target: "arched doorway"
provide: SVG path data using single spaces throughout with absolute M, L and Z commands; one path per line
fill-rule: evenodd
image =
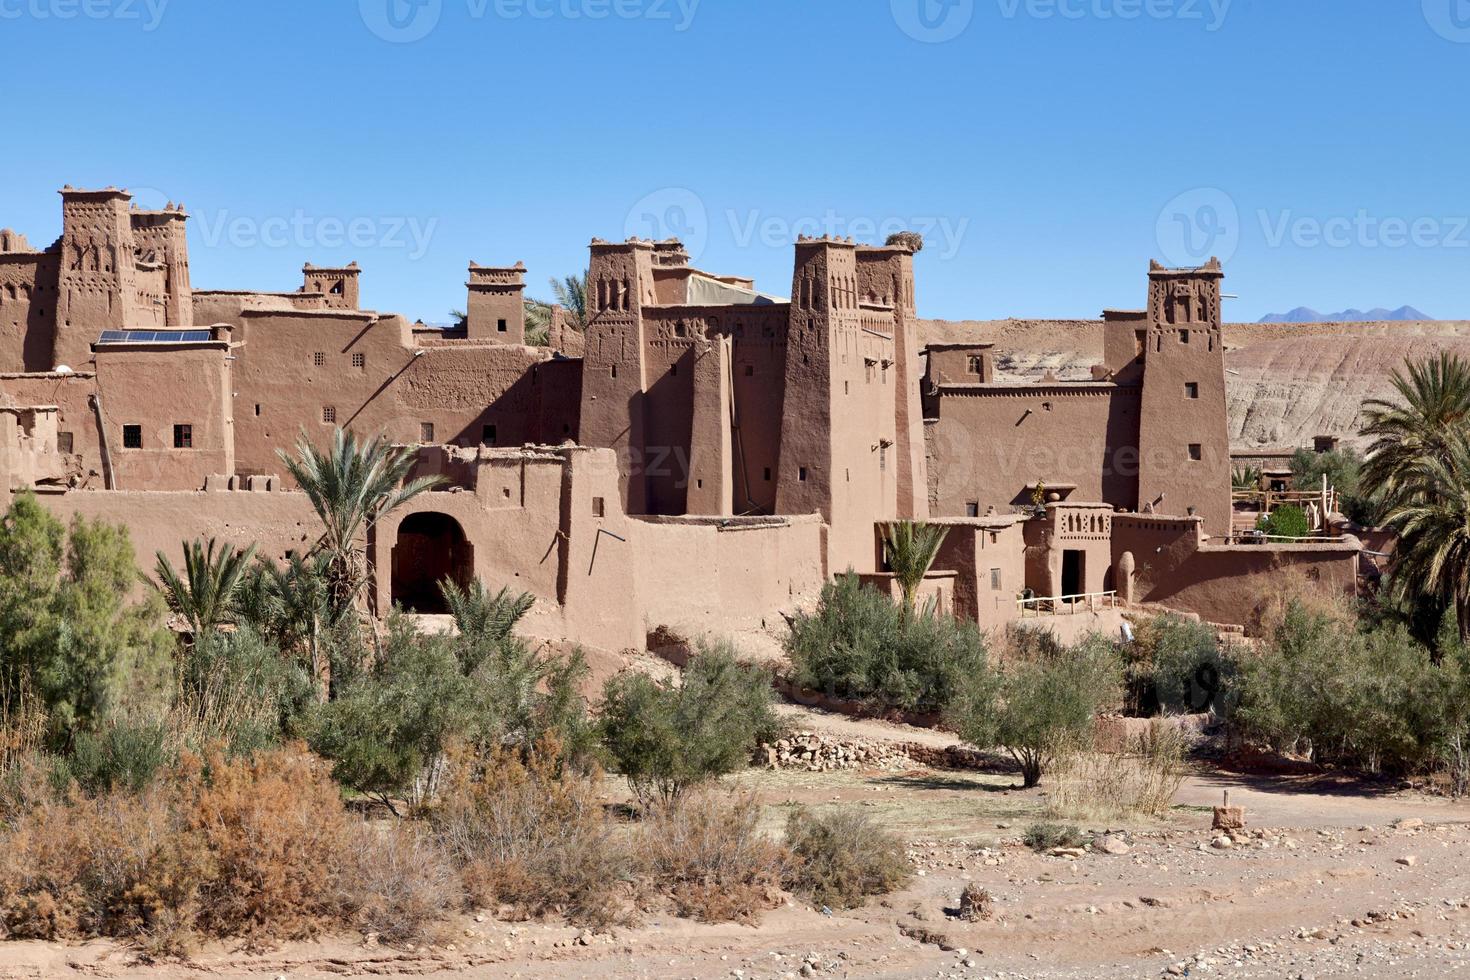
M 448 612 L 438 584 L 447 578 L 462 586 L 468 585 L 474 578 L 473 550 L 460 524 L 453 517 L 433 512 L 411 514 L 400 525 L 391 558 L 391 582 L 392 602 L 410 612 L 425 614 L 444 614 Z

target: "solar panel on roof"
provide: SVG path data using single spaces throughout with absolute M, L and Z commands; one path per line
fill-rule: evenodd
M 97 342 L 106 344 L 115 343 L 140 344 L 193 343 L 208 342 L 213 338 L 210 330 L 145 331 L 141 330 L 104 330 Z

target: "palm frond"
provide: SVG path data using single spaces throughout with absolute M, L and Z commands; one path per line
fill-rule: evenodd
M 256 545 L 241 550 L 210 538 L 207 543 L 196 540 L 183 543 L 184 567 L 182 576 L 161 550 L 156 553 L 156 572 L 162 593 L 171 609 L 186 621 L 195 637 L 232 622 L 237 611 L 235 600 L 255 555 Z
M 908 521 L 899 521 L 888 524 L 884 530 L 884 544 L 888 562 L 903 595 L 905 607 L 911 614 L 914 610 L 918 590 L 932 565 L 949 532 L 948 526 Z

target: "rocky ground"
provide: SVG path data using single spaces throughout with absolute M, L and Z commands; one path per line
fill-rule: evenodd
M 670 918 L 598 935 L 554 923 L 509 924 L 471 913 L 446 927 L 436 944 L 391 950 L 358 935 L 255 953 L 222 946 L 200 950 L 190 964 L 145 965 L 124 947 L 102 941 L 73 946 L 26 943 L 0 944 L 0 977 L 315 978 L 340 976 L 683 977 L 753 980 L 804 977 L 978 978 L 1287 977 L 1444 977 L 1466 968 L 1470 951 L 1470 810 L 1444 799 L 1324 777 L 1253 778 L 1203 771 L 1187 779 L 1167 820 L 1082 823 L 1099 836 L 1091 849 L 1037 855 L 1020 842 L 1025 828 L 1043 814 L 1044 790 L 1020 791 L 1013 776 L 904 767 L 900 745 L 943 749 L 944 735 L 891 724 L 853 721 L 793 707 L 791 722 L 824 744 L 888 745 L 871 766 L 754 769 L 733 780 L 735 790 L 757 794 L 769 829 L 777 833 L 791 807 L 859 808 L 907 841 L 919 874 L 906 889 L 857 911 L 827 915 L 794 902 L 767 915 L 759 926 L 707 926 Z M 1246 810 L 1248 827 L 1226 839 L 1211 830 L 1211 810 L 1225 790 Z M 960 894 L 969 882 L 987 891 L 989 917 L 969 922 L 959 916 Z

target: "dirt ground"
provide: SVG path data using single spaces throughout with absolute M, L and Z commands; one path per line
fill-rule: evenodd
M 469 914 L 447 926 L 440 943 L 423 949 L 388 949 L 353 936 L 254 954 L 220 945 L 200 950 L 189 964 L 147 966 L 118 944 L 0 943 L 0 978 L 82 977 L 215 978 L 318 978 L 352 976 L 763 978 L 810 977 L 974 978 L 1285 977 L 1445 977 L 1465 969 L 1470 955 L 1470 808 L 1435 797 L 1318 777 L 1250 777 L 1202 771 L 1185 780 L 1167 820 L 1081 826 L 1094 832 L 1111 831 L 1128 845 L 1124 855 L 1040 856 L 1020 844 L 1021 834 L 1043 813 L 1045 789 L 1021 791 L 1014 776 L 914 769 L 906 771 L 749 771 L 730 780 L 733 791 L 757 794 L 767 829 L 778 833 L 791 807 L 858 808 L 908 842 L 919 872 L 906 889 L 857 911 L 825 914 L 793 902 L 767 915 L 759 926 L 706 926 L 666 917 L 598 936 L 559 924 L 508 924 Z M 884 723 L 860 722 L 792 708 L 792 726 L 847 736 L 932 742 L 944 736 Z M 1212 847 L 1211 811 L 1225 792 L 1248 812 L 1249 829 L 1229 850 Z M 972 880 L 992 893 L 995 913 L 991 920 L 968 924 L 953 916 L 962 887 Z M 1424 821 L 1422 826 L 1394 827 L 1403 819 Z

